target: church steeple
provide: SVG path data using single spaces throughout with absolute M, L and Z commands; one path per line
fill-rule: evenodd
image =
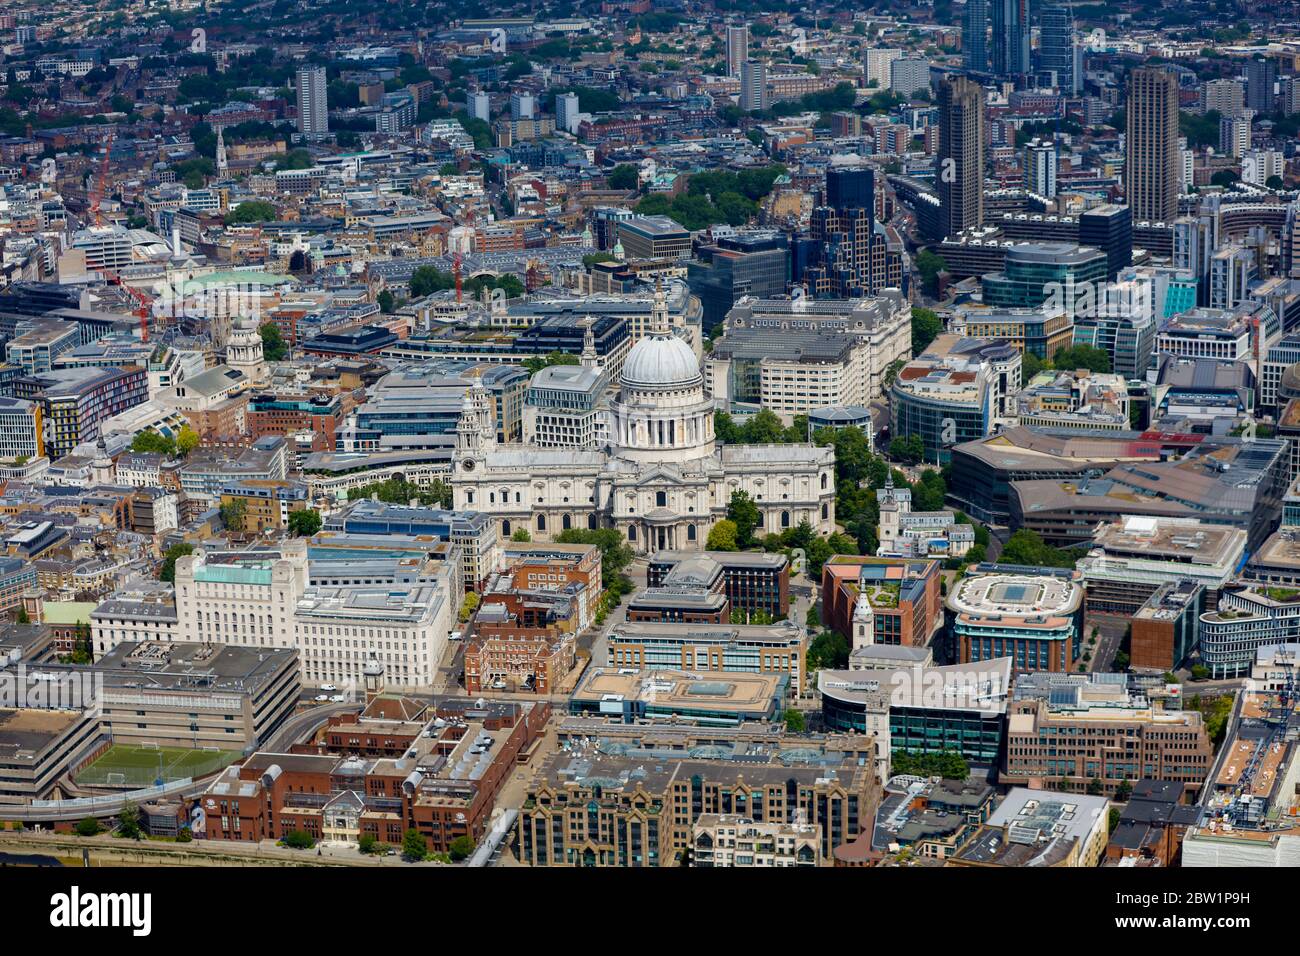
M 492 419 L 492 410 L 487 390 L 483 385 L 481 376 L 476 375 L 466 391 L 461 413 L 456 429 L 456 445 L 457 453 L 463 456 L 473 456 L 482 452 L 485 444 L 492 441 L 495 435 L 495 429 Z
M 668 311 L 662 276 L 658 276 L 656 280 L 652 311 L 651 332 L 656 335 L 668 335 L 671 331 L 669 324 Z
M 223 133 L 223 127 L 219 127 L 218 130 L 215 160 L 217 173 L 224 175 L 228 170 L 228 165 Z
M 584 343 L 581 358 L 582 367 L 588 369 L 595 369 L 598 364 L 598 357 L 595 346 L 595 338 L 593 328 L 595 319 L 589 315 L 583 319 L 584 333 Z

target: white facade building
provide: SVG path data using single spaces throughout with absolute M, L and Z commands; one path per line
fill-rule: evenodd
M 451 477 L 455 509 L 483 511 L 498 520 L 504 538 L 521 526 L 541 540 L 570 527 L 616 527 L 636 550 L 702 549 L 710 527 L 724 516 L 734 491 L 746 491 L 764 516 L 760 532 L 772 533 L 808 520 L 820 534 L 834 531 L 834 463 L 832 450 L 803 444 L 718 447 L 713 433 L 714 403 L 705 396 L 703 376 L 694 350 L 670 327 L 662 286 L 656 290 L 652 331 L 631 348 L 623 365 L 618 393 L 610 407 L 610 445 L 586 450 L 497 443 L 486 391 L 479 383 L 469 390 L 458 430 Z

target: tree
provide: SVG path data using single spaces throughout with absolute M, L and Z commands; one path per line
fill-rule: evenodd
M 285 847 L 297 849 L 310 849 L 315 845 L 315 841 L 311 834 L 306 831 L 299 829 L 295 829 L 286 834 L 281 841 Z
M 424 837 L 415 829 L 411 828 L 406 830 L 403 836 L 402 849 L 402 858 L 409 862 L 421 861 L 426 857 L 428 850 Z
M 401 479 L 389 479 L 349 490 L 348 496 L 349 500 L 354 500 L 373 497 L 388 503 L 406 504 L 413 500 L 426 507 L 450 508 L 452 501 L 452 492 L 450 486 L 439 479 L 435 479 L 426 487 Z
M 154 453 L 174 458 L 177 452 L 176 440 L 155 431 L 147 430 L 136 434 L 132 441 L 131 450 L 136 453 Z
M 175 565 L 178 558 L 193 554 L 194 546 L 186 541 L 172 546 L 165 554 L 159 576 L 161 581 L 175 584 Z
M 93 817 L 86 817 L 79 821 L 75 828 L 78 835 L 86 837 L 95 836 L 101 832 L 101 826 L 98 820 Z
M 409 283 L 410 293 L 413 298 L 422 298 L 436 292 L 454 288 L 455 280 L 454 275 L 442 271 L 432 266 L 425 265 L 417 268 L 412 275 Z
M 762 523 L 762 515 L 757 505 L 746 491 L 738 490 L 733 491 L 727 507 L 727 519 L 733 522 L 736 527 L 737 546 L 743 550 L 755 546 L 754 531 Z
M 1031 351 L 1026 350 L 1023 354 L 1022 359 L 1022 382 L 1027 384 L 1045 368 L 1050 367 L 1050 363 L 1046 362 Z
M 75 627 L 74 647 L 72 653 L 68 657 L 68 662 L 76 664 L 89 664 L 93 662 L 92 632 L 90 625 L 84 621 L 78 621 Z
M 997 564 L 1019 565 L 1033 567 L 1074 567 L 1078 560 L 1082 555 L 1084 549 L 1059 549 L 1048 546 L 1037 533 L 1027 529 L 1020 529 L 1011 535 L 998 558 Z
M 810 641 L 806 657 L 808 669 L 842 669 L 847 667 L 851 648 L 846 637 L 832 630 L 823 630 Z
M 710 551 L 738 551 L 737 540 L 738 529 L 734 521 L 723 519 L 715 524 L 708 534 L 705 548 Z
M 927 468 L 912 488 L 912 510 L 919 512 L 931 512 L 943 510 L 944 502 L 946 495 L 946 484 L 941 474 L 933 469 Z
M 1087 786 L 1087 794 L 1095 796 L 1099 796 L 1104 794 L 1104 784 L 1100 779 L 1094 777 Z
M 15 622 L 20 625 L 26 625 L 31 623 L 30 617 L 25 607 L 20 606 L 17 613 Z
M 924 441 L 920 435 L 912 434 L 904 436 L 900 435 L 892 438 L 889 447 L 889 456 L 894 459 L 911 464 L 915 464 L 924 460 L 925 454 Z
M 319 512 L 313 509 L 303 509 L 289 513 L 288 529 L 292 537 L 310 537 L 318 533 L 322 527 L 323 521 Z
M 140 840 L 142 833 L 140 813 L 133 802 L 127 801 L 118 815 L 117 835 L 124 838 Z
M 223 525 L 229 530 L 242 532 L 244 528 L 244 519 L 246 512 L 246 502 L 240 498 L 220 505 L 219 511 Z
M 376 295 L 376 301 L 380 308 L 382 314 L 392 314 L 396 308 L 396 301 L 392 292 L 386 289 Z
M 803 733 L 806 729 L 806 719 L 802 712 L 794 708 L 787 708 L 783 714 L 783 718 L 787 731 L 791 733 Z
M 284 359 L 288 350 L 278 326 L 273 322 L 268 321 L 260 326 L 259 331 L 263 344 L 263 352 L 265 360 L 271 362 L 277 362 Z
M 606 179 L 608 188 L 618 190 L 629 190 L 636 189 L 639 184 L 639 174 L 637 168 L 631 164 L 618 164 L 609 174 Z
M 380 845 L 375 837 L 369 834 L 364 834 L 359 837 L 358 842 L 358 849 L 361 854 L 366 855 L 376 854 L 379 851 Z
M 882 380 L 884 389 L 886 390 L 890 389 L 897 378 L 897 376 L 906 363 L 903 359 L 897 359 L 891 363 L 885 370 Z
M 1053 357 L 1053 365 L 1058 369 L 1068 370 L 1085 369 L 1100 373 L 1109 373 L 1111 369 L 1111 359 L 1109 353 L 1104 350 L 1084 344 L 1078 344 L 1058 350 Z
M 923 287 L 926 293 L 932 297 L 937 297 L 939 289 L 939 275 L 948 268 L 946 261 L 940 256 L 928 250 L 923 250 L 916 256 L 916 267 L 921 276 Z
M 176 448 L 177 454 L 181 457 L 187 457 L 189 453 L 199 446 L 201 442 L 200 436 L 189 425 L 183 425 L 178 433 L 176 440 Z
M 922 354 L 929 345 L 943 330 L 943 323 L 936 313 L 927 308 L 912 308 L 911 327 L 912 353 L 914 357 Z
M 511 536 L 511 541 L 524 543 L 531 542 L 532 538 L 528 528 L 520 527 L 514 530 Z
M 545 368 L 553 366 L 575 366 L 580 364 L 580 358 L 574 354 L 557 351 L 553 351 L 543 356 L 532 356 L 526 359 L 521 363 L 528 372 L 533 375 Z
M 1202 681 L 1208 679 L 1211 674 L 1210 668 L 1202 664 L 1197 664 L 1192 666 L 1190 676 L 1193 681 Z
M 271 203 L 259 200 L 248 200 L 239 203 L 231 213 L 227 214 L 224 220 L 226 225 L 236 225 L 274 221 L 278 214 L 276 207 Z
M 467 835 L 461 835 L 451 841 L 448 845 L 449 855 L 454 862 L 458 862 L 467 858 L 471 855 L 475 847 L 475 842 Z
M 458 616 L 458 620 L 462 623 L 467 623 L 481 604 L 481 598 L 477 593 L 471 591 L 466 594 L 460 609 Z
M 893 754 L 891 763 L 892 773 L 930 777 L 937 775 L 946 779 L 965 780 L 970 774 L 969 764 L 959 751 L 943 750 L 935 752 L 926 753 L 903 751 Z
M 1132 785 L 1126 778 L 1117 785 L 1114 797 L 1116 802 L 1127 802 L 1132 794 Z

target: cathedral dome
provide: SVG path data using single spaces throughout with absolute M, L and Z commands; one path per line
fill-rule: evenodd
M 655 389 L 682 388 L 701 385 L 703 378 L 699 363 L 690 345 L 674 334 L 651 334 L 640 339 L 629 352 L 623 366 L 621 380 L 623 386 L 638 389 L 646 388 Z

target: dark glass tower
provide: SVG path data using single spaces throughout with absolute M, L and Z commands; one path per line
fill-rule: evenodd
M 869 210 L 874 216 L 874 172 L 869 166 L 841 169 L 829 169 L 826 175 L 826 205 L 840 211 L 859 208 Z
M 988 0 L 967 0 L 962 25 L 962 47 L 964 67 L 975 72 L 987 72 L 989 65 L 987 33 L 989 25 Z
M 990 19 L 992 30 L 991 71 L 998 76 L 1018 76 L 1030 71 L 1030 30 L 1028 0 L 989 0 L 991 9 Z
M 1072 8 L 1068 2 L 1056 2 L 1042 9 L 1040 16 L 1040 72 L 1054 73 L 1056 86 L 1064 96 L 1075 96 L 1081 91 L 1081 80 L 1076 71 L 1076 56 Z

